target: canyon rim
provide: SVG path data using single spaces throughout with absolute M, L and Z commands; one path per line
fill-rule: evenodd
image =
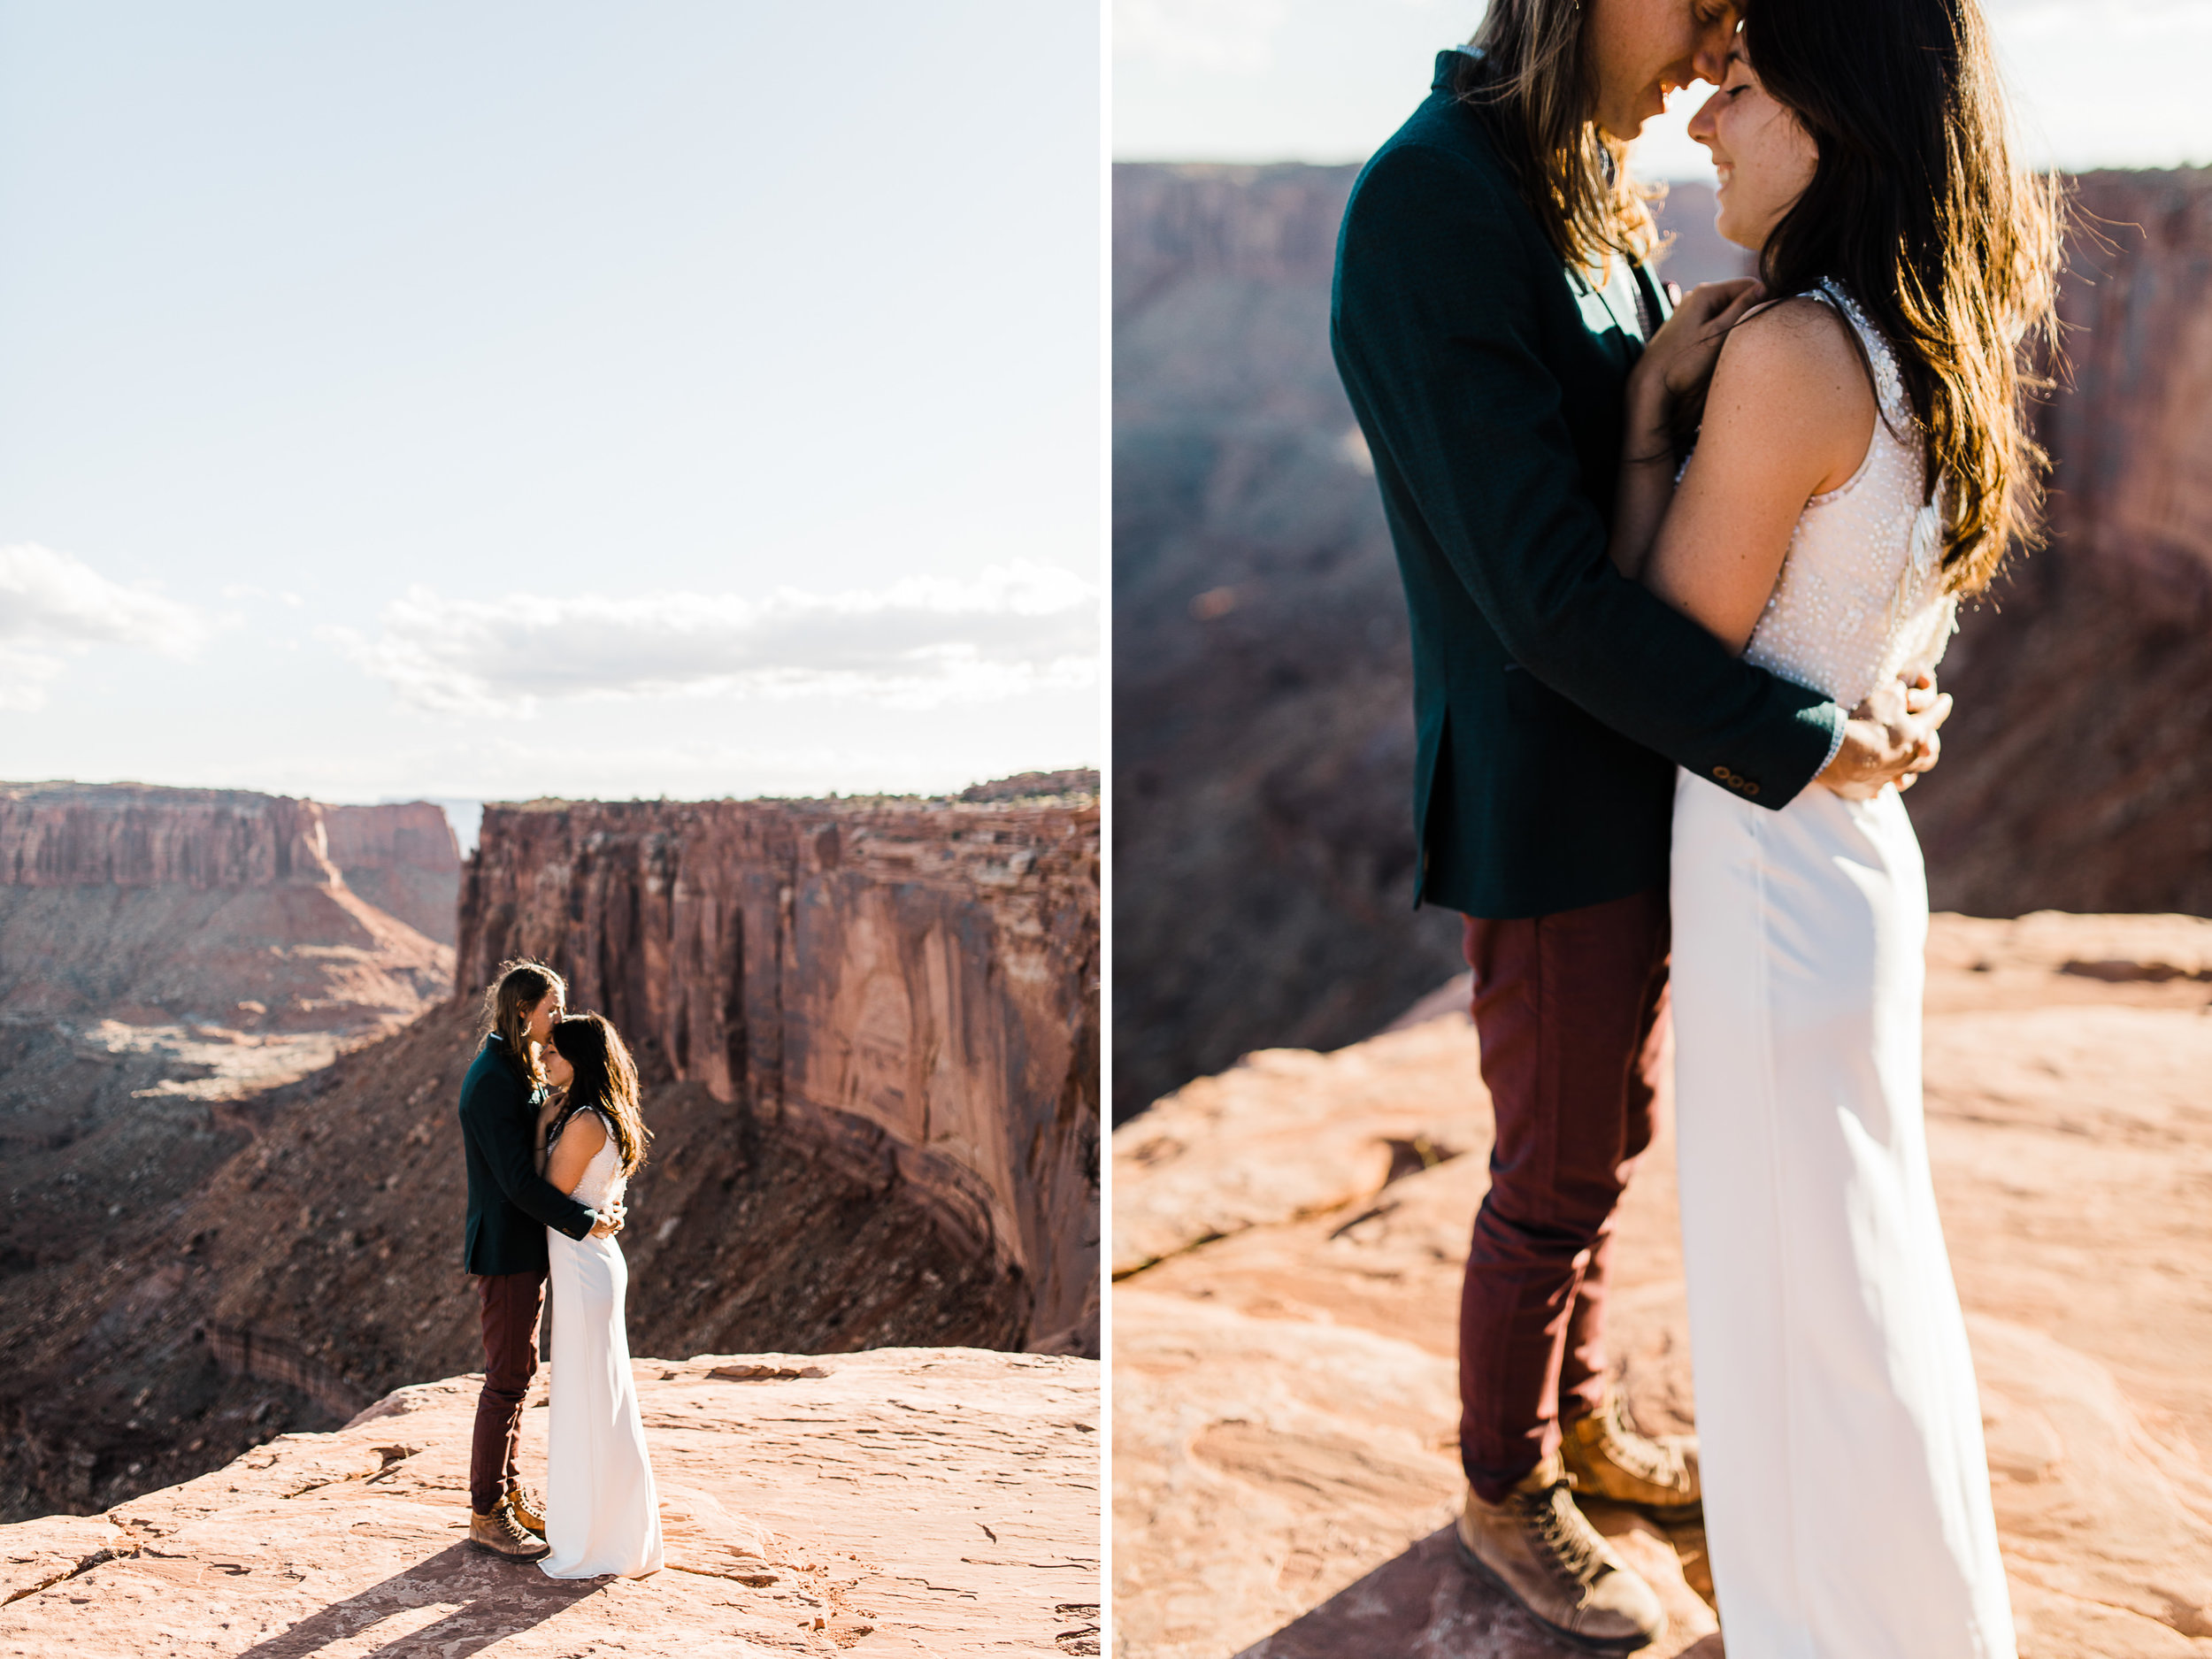
M 347 809 L 243 793 L 46 785 L 0 788 L 0 1110 L 13 1160 L 0 1315 L 13 1337 L 0 1517 L 96 1512 L 217 1468 L 279 1432 L 332 1430 L 393 1388 L 462 1373 L 480 1363 L 473 1303 L 458 1264 L 463 1180 L 454 1101 L 475 1044 L 481 977 L 508 955 L 540 956 L 634 1039 L 657 1146 L 629 1200 L 634 1353 L 839 1353 L 887 1347 L 973 1348 L 1094 1357 L 1098 1319 L 1098 811 L 1096 774 L 1033 774 L 948 800 L 538 802 L 487 809 L 476 852 L 464 866 L 435 808 Z M 450 945 L 432 935 L 440 894 L 451 893 Z

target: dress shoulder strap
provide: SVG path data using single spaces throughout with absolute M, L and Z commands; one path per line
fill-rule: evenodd
M 1901 432 L 1909 425 L 1909 413 L 1893 351 L 1885 335 L 1876 328 L 1844 286 L 1832 278 L 1802 296 L 1830 305 L 1842 317 L 1860 342 L 1869 365 L 1878 404 L 1885 420 L 1893 429 Z

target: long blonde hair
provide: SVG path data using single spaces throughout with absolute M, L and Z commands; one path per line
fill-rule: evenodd
M 557 990 L 566 993 L 564 980 L 549 965 L 533 959 L 518 957 L 501 964 L 492 984 L 486 990 L 482 1002 L 480 1037 L 495 1033 L 502 1039 L 505 1057 L 527 1084 L 535 1088 L 546 1082 L 528 1033 L 529 1015 L 549 994 Z
M 1456 68 L 1450 88 L 1459 101 L 1486 112 L 1490 130 L 1525 201 L 1563 263 L 1586 270 L 1603 270 L 1616 255 L 1638 263 L 1656 250 L 1660 241 L 1646 191 L 1631 182 L 1626 165 L 1627 145 L 1602 132 L 1591 119 L 1595 102 L 1584 40 L 1588 6 L 1580 0 L 1491 0 L 1481 25 Z

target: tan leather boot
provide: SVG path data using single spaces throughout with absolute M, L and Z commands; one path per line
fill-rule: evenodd
M 471 1512 L 470 1542 L 499 1554 L 519 1560 L 536 1560 L 550 1552 L 544 1540 L 521 1527 L 503 1502 L 491 1513 Z
M 507 1509 L 521 1527 L 541 1539 L 545 1537 L 544 1501 L 529 1486 L 518 1485 L 508 1489 L 504 1500 Z
M 1698 1506 L 1701 1499 L 1696 1439 L 1693 1436 L 1645 1437 L 1623 1415 L 1617 1394 L 1609 1394 L 1603 1408 L 1564 1427 L 1562 1436 L 1562 1456 L 1578 1498 L 1603 1498 L 1639 1508 L 1663 1517 L 1679 1517 Z
M 1458 1543 L 1463 1560 L 1516 1599 L 1558 1640 L 1582 1652 L 1608 1655 L 1628 1655 L 1658 1640 L 1667 1629 L 1664 1610 L 1651 1586 L 1623 1562 L 1574 1505 L 1561 1462 L 1555 1455 L 1522 1480 L 1499 1505 L 1488 1504 L 1470 1490 L 1458 1525 Z

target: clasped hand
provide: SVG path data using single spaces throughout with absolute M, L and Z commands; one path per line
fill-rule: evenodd
M 1816 781 L 1846 798 L 1870 799 L 1892 781 L 1901 790 L 1909 788 L 1920 775 L 1935 767 L 1940 753 L 1939 727 L 1949 716 L 1954 699 L 1938 691 L 1933 672 L 1923 672 L 1909 684 L 1901 679 L 1877 690 L 1852 712 L 1842 748 Z
M 626 1214 L 626 1205 L 619 1201 L 600 1215 L 600 1218 L 590 1231 L 589 1236 L 595 1238 L 606 1238 L 620 1232 L 624 1225 Z

